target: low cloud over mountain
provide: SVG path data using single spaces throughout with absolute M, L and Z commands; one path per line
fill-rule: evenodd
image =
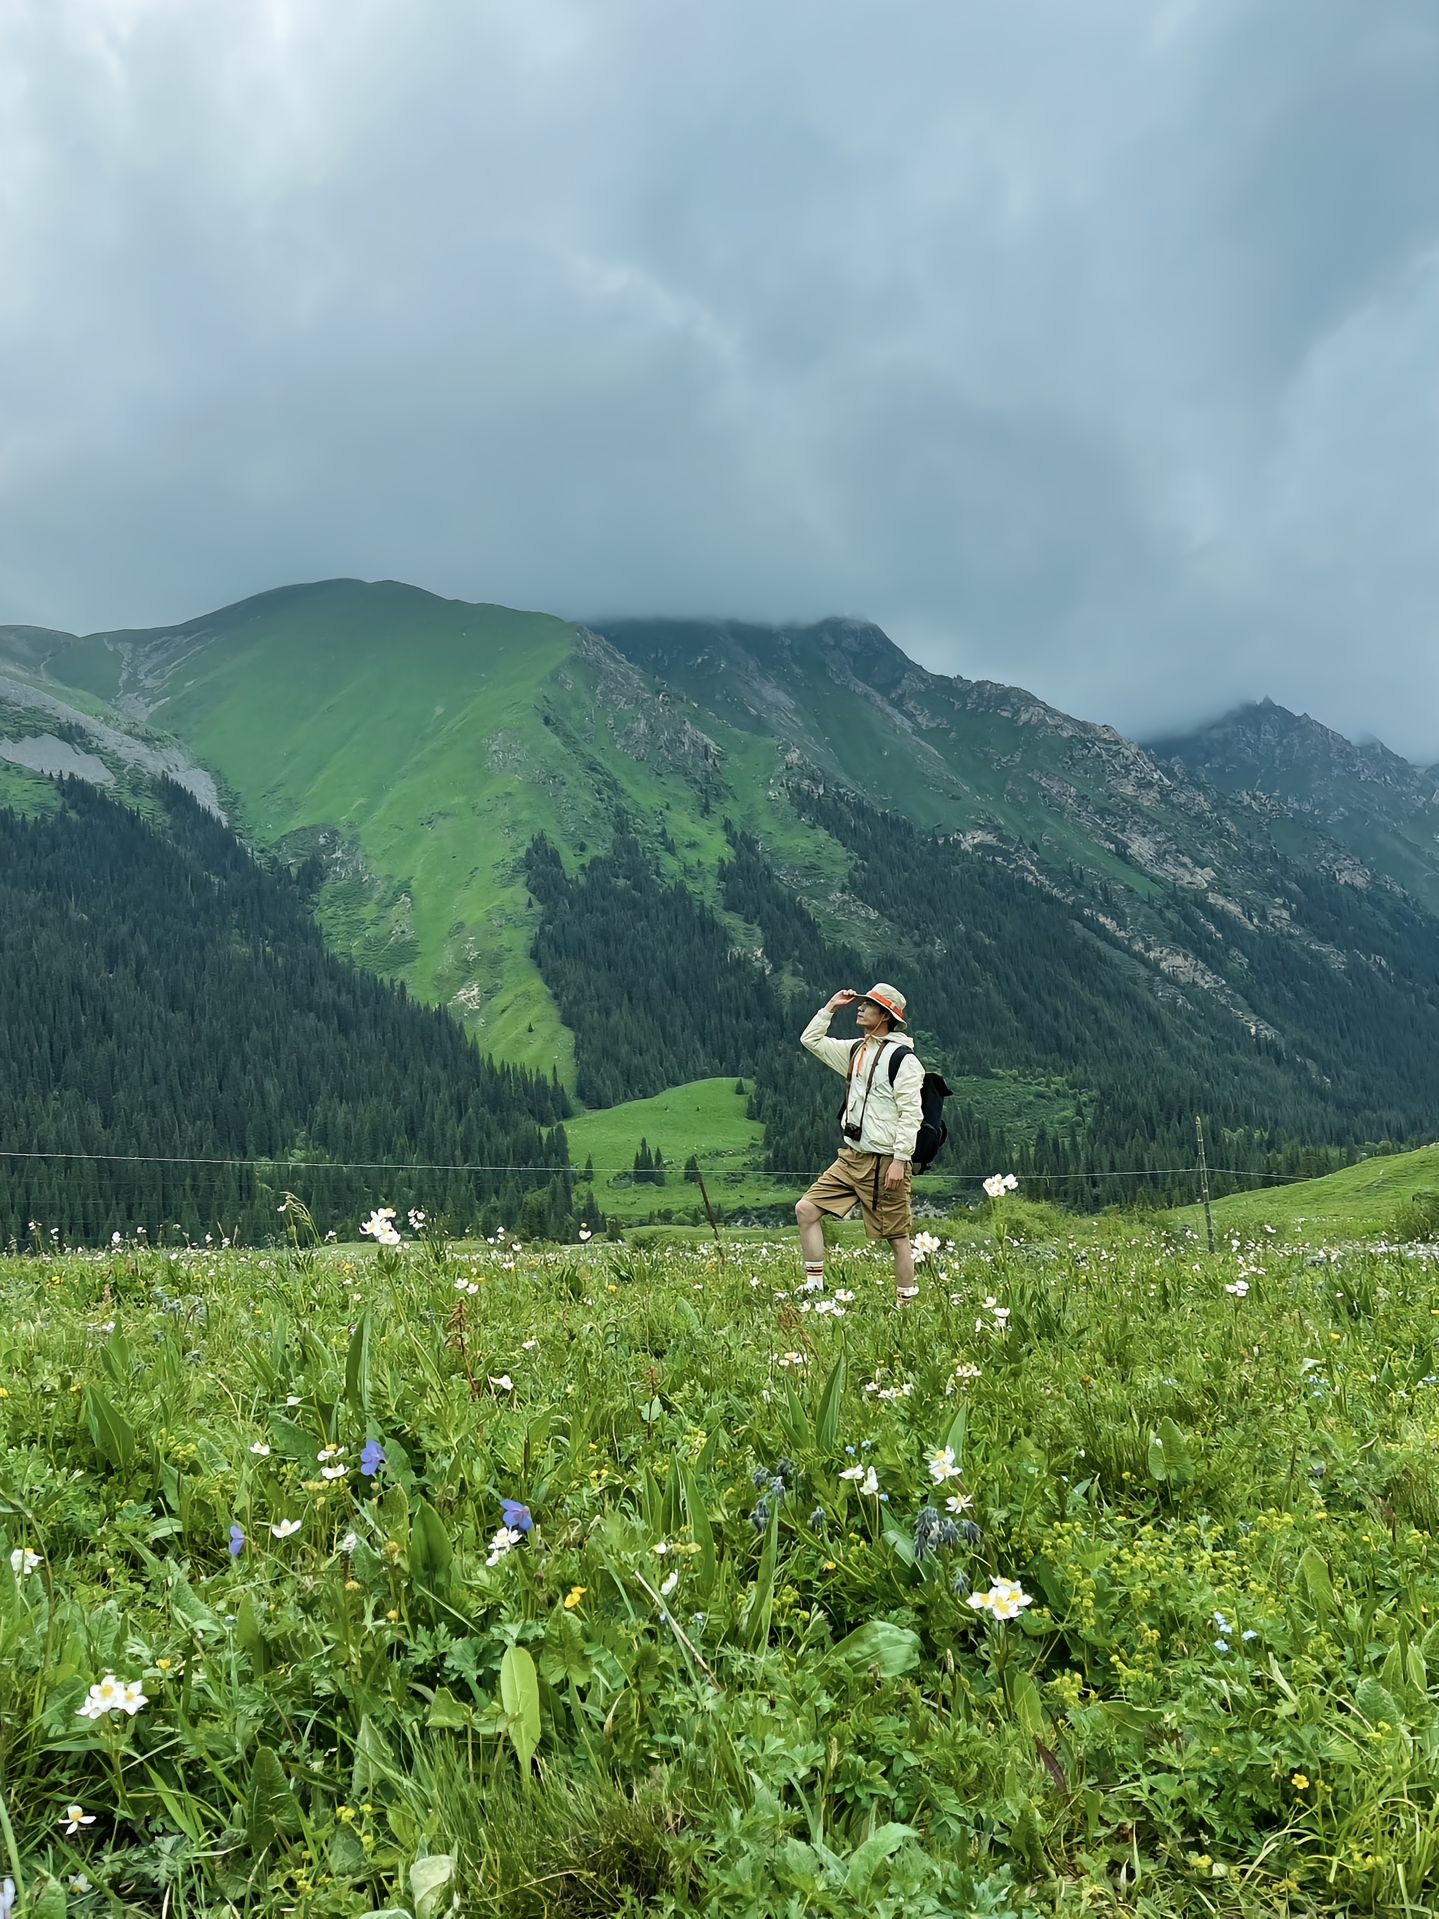
M 174 620 L 283 578 L 393 574 L 452 593 L 574 614 L 871 615 L 929 667 L 1030 686 L 1061 707 L 1149 734 L 1263 693 L 1433 761 L 1439 556 L 1429 521 L 1439 473 L 1432 344 L 1439 327 L 1439 18 L 1425 0 L 1362 9 L 1345 0 L 990 5 L 740 0 L 699 12 L 644 0 L 606 4 L 255 0 L 21 0 L 0 14 L 0 110 L 8 160 L 0 233 L 0 619 L 79 627 Z

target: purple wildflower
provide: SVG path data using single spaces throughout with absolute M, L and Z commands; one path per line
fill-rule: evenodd
M 360 1471 L 364 1477 L 374 1477 L 386 1462 L 386 1455 L 382 1446 L 376 1439 L 370 1438 L 365 1442 L 360 1459 Z
M 231 1557 L 238 1558 L 242 1552 L 246 1543 L 246 1536 L 242 1527 L 237 1523 L 232 1523 L 229 1534 L 228 1550 Z
M 511 1499 L 501 1500 L 504 1525 L 511 1530 L 526 1533 L 531 1531 L 534 1523 L 532 1515 L 528 1507 L 522 1503 Z

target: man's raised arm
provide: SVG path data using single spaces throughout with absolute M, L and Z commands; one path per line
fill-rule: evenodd
M 854 1042 L 837 1040 L 826 1036 L 833 1014 L 843 1006 L 850 1005 L 860 996 L 851 989 L 841 989 L 814 1015 L 801 1036 L 801 1045 L 838 1073 L 847 1075 Z

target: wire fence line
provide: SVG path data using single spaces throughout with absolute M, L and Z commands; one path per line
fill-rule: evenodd
M 278 1157 L 259 1159 L 130 1154 L 80 1153 L 42 1150 L 0 1149 L 0 1159 L 6 1160 L 182 1166 L 206 1166 L 270 1171 L 496 1173 L 566 1175 L 579 1182 L 592 1176 L 635 1176 L 635 1165 L 609 1166 L 506 1163 L 377 1162 L 309 1161 Z M 1202 1173 L 1274 1184 L 1292 1184 L 1309 1176 L 1301 1173 L 1263 1173 L 1252 1170 L 1210 1165 L 1127 1169 L 1087 1169 L 1066 1173 L 1030 1174 L 1022 1176 L 1022 1185 L 1163 1177 L 1200 1177 Z M 701 1169 L 714 1175 L 777 1180 L 795 1179 L 814 1180 L 818 1167 L 799 1170 L 733 1166 L 700 1160 Z M 933 1168 L 933 1178 L 956 1183 L 978 1183 L 998 1169 L 991 1166 L 984 1173 Z

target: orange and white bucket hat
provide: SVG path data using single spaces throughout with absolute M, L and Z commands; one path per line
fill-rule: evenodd
M 873 986 L 863 997 L 879 1006 L 897 1023 L 901 1025 L 905 1023 L 907 1002 L 905 996 L 894 986 L 884 981 Z

